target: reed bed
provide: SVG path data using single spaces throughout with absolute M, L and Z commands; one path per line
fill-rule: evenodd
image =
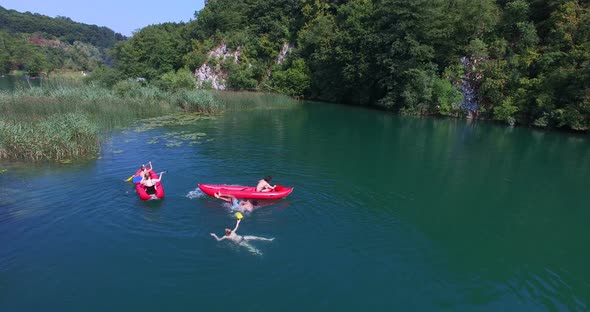
M 213 93 L 214 97 L 220 102 L 225 109 L 232 110 L 257 109 L 277 109 L 289 107 L 299 102 L 299 101 L 286 95 L 281 94 L 257 92 L 241 91 L 242 92 L 226 91 L 218 91 Z
M 223 106 L 209 91 L 187 91 L 175 93 L 165 92 L 153 87 L 146 87 L 133 82 L 126 82 L 115 86 L 112 90 L 92 85 L 56 83 L 52 85 L 48 83 L 42 88 L 21 88 L 10 91 L 0 91 L 0 159 L 47 160 L 61 161 L 83 157 L 93 157 L 100 150 L 100 138 L 112 130 L 142 118 L 160 116 L 179 111 L 211 113 L 223 112 Z

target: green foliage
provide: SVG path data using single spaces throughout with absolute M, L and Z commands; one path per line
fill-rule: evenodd
M 257 82 L 254 78 L 254 74 L 252 68 L 248 66 L 231 66 L 229 70 L 229 74 L 227 80 L 227 87 L 233 90 L 252 90 L 257 88 Z
M 185 65 L 189 70 L 193 71 L 197 69 L 201 66 L 207 61 L 207 57 L 206 54 L 198 51 L 190 51 L 190 52 L 185 55 L 184 55 L 182 60 Z
M 179 107 L 186 112 L 193 112 L 214 113 L 218 112 L 222 110 L 222 106 L 220 101 L 216 99 L 210 91 L 201 90 L 195 91 L 189 91 L 185 90 L 174 94 L 171 99 L 174 104 Z
M 469 84 L 477 101 L 476 117 L 493 119 L 512 124 L 534 125 L 541 127 L 561 127 L 582 130 L 586 129 L 590 113 L 586 94 L 590 87 L 590 75 L 586 69 L 590 67 L 590 9 L 587 3 L 574 0 L 544 1 L 514 0 L 497 1 L 493 0 L 361 0 L 339 1 L 307 0 L 215 0 L 210 2 L 187 24 L 150 26 L 143 29 L 127 42 L 117 45 L 114 55 L 120 77 L 141 77 L 171 83 L 177 70 L 184 67 L 192 71 L 206 63 L 226 77 L 227 86 L 232 90 L 259 89 L 270 90 L 293 96 L 361 105 L 373 105 L 405 114 L 419 115 L 430 114 L 461 116 L 467 114 L 458 105 L 462 98 L 458 86 Z M 223 42 L 232 51 L 240 51 L 239 61 L 207 58 L 208 53 Z M 285 42 L 295 47 L 281 65 L 277 64 L 277 56 Z M 46 64 L 57 64 L 54 59 L 46 54 Z M 470 61 L 465 68 L 459 61 L 464 57 Z M 88 63 L 72 57 L 79 65 Z
M 140 89 L 141 91 L 142 86 L 138 81 L 130 79 L 125 79 L 127 80 L 122 80 L 118 82 L 113 86 L 113 90 L 116 95 L 120 97 L 138 97 L 141 93 Z
M 91 71 L 97 68 L 103 63 L 104 55 L 99 49 L 89 44 L 77 41 L 72 44 L 65 43 L 58 40 L 48 40 L 43 38 L 38 35 L 22 35 L 10 36 L 7 32 L 0 31 L 0 65 L 0 72 L 7 72 L 17 70 L 23 70 L 32 75 L 37 75 L 41 73 L 49 73 L 54 70 L 58 69 L 76 71 Z
M 493 112 L 493 116 L 495 120 L 502 121 L 510 125 L 514 125 L 516 122 L 516 114 L 520 109 L 516 106 L 515 106 L 511 98 L 508 98 L 503 101 L 501 105 L 494 107 Z
M 285 94 L 296 97 L 301 97 L 305 95 L 311 84 L 311 79 L 309 74 L 309 70 L 303 59 L 295 59 L 286 70 L 282 70 L 278 69 L 273 72 L 271 82 L 272 80 L 273 89 Z
M 224 107 L 221 101 L 211 93 L 204 91 L 196 91 L 164 92 L 156 88 L 142 85 L 134 81 L 125 80 L 118 83 L 113 90 L 92 85 L 50 84 L 42 88 L 29 88 L 10 91 L 0 91 L 0 129 L 0 158 L 35 160 L 60 160 L 76 158 L 86 158 L 95 156 L 102 136 L 115 128 L 129 125 L 129 123 L 142 118 L 153 117 L 176 112 L 181 109 L 185 111 L 215 113 L 222 111 Z
M 59 39 L 72 44 L 77 41 L 84 42 L 100 48 L 112 48 L 116 42 L 127 39 L 118 33 L 117 33 L 106 27 L 102 27 L 75 22 L 66 17 L 60 17 L 52 18 L 44 15 L 29 13 L 31 12 L 21 13 L 14 10 L 8 10 L 0 6 L 0 28 L 12 33 L 26 33 L 30 34 L 38 32 L 42 32 L 47 36 Z
M 182 65 L 183 54 L 188 53 L 188 46 L 182 36 L 183 29 L 183 25 L 171 23 L 155 25 L 146 27 L 135 33 L 131 39 L 125 42 L 121 42 L 117 44 L 114 50 L 114 56 L 117 61 L 117 67 L 125 76 L 132 77 L 141 77 L 150 80 L 155 79 L 166 73 L 180 69 Z
M 461 113 L 458 105 L 463 101 L 463 96 L 461 92 L 451 84 L 451 82 L 445 79 L 435 78 L 433 85 L 433 101 L 436 106 L 436 110 L 439 114 L 447 116 L 457 116 Z
M 122 75 L 118 70 L 104 66 L 100 66 L 85 78 L 85 82 L 89 84 L 96 84 L 105 87 L 112 87 L 119 81 L 125 79 Z
M 74 22 L 68 18 L 62 17 L 52 18 L 38 14 L 22 13 L 0 7 L 0 73 L 22 70 L 31 75 L 50 74 L 53 70 L 92 71 L 106 61 L 105 50 L 113 47 L 117 43 L 127 38 L 105 27 L 101 27 Z
M 185 69 L 180 69 L 176 72 L 172 71 L 165 74 L 157 81 L 156 85 L 162 89 L 167 91 L 190 90 L 195 89 L 196 81 L 193 75 L 189 70 Z
M 49 159 L 60 160 L 91 156 L 97 154 L 99 147 L 99 136 L 97 126 L 89 121 L 88 117 L 81 113 L 68 113 L 64 115 L 54 115 L 39 121 L 22 123 L 13 121 L 0 120 L 0 158 L 35 160 Z
M 469 44 L 466 49 L 468 54 L 469 55 L 476 58 L 485 58 L 489 56 L 488 48 L 486 44 L 483 40 L 477 38 L 470 41 Z

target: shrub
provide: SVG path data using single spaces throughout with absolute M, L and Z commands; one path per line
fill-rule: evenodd
M 311 79 L 309 73 L 309 69 L 303 59 L 295 59 L 287 70 L 279 70 L 274 72 L 272 76 L 272 84 L 279 92 L 287 94 L 291 96 L 300 97 L 304 96 L 307 92 L 311 84 Z
M 140 83 L 131 79 L 125 79 L 127 80 L 122 80 L 118 82 L 113 86 L 113 90 L 115 94 L 121 97 L 136 97 L 140 95 L 141 93 L 141 89 L 142 87 Z
M 173 96 L 172 101 L 184 111 L 187 112 L 197 112 L 214 113 L 222 111 L 222 106 L 220 102 L 216 99 L 210 91 L 199 90 L 197 91 L 182 91 L 177 93 Z
M 196 81 L 192 73 L 187 69 L 179 69 L 177 72 L 171 71 L 165 74 L 158 80 L 157 85 L 162 89 L 167 91 L 190 90 L 195 89 Z
M 513 104 L 513 101 L 510 97 L 503 101 L 501 105 L 494 107 L 493 112 L 493 116 L 495 120 L 502 121 L 510 125 L 514 125 L 516 122 L 515 114 L 519 111 L 519 108 Z

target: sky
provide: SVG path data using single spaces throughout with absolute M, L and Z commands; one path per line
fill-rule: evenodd
M 167 22 L 188 22 L 194 18 L 194 13 L 201 10 L 204 5 L 204 0 L 170 0 L 166 1 L 158 0 L 101 0 L 95 1 L 73 0 L 0 0 L 0 6 L 20 12 L 26 12 L 37 13 L 51 17 L 62 16 L 68 17 L 77 22 L 107 27 L 126 36 L 131 36 L 134 31 L 149 25 Z

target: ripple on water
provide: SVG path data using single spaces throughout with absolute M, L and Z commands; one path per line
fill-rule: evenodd
M 508 286 L 512 293 L 520 298 L 534 299 L 533 301 L 542 303 L 548 310 L 563 310 L 584 311 L 588 310 L 588 306 L 573 290 L 571 284 L 571 277 L 566 279 L 567 272 L 558 273 L 558 270 L 550 268 L 535 269 L 531 267 L 525 267 L 512 279 L 508 282 Z
M 203 198 L 209 196 L 204 193 L 197 187 L 196 189 L 191 191 L 187 193 L 186 197 L 190 199 Z

